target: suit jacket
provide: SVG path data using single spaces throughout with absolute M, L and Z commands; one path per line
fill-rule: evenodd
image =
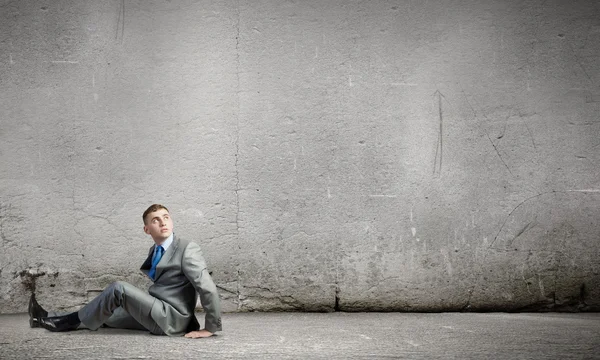
M 221 322 L 221 312 L 219 296 L 215 285 L 208 271 L 200 248 L 196 243 L 183 240 L 174 235 L 172 243 L 163 255 L 157 266 L 154 284 L 149 289 L 149 294 L 156 298 L 151 310 L 151 317 L 159 325 L 166 335 L 175 336 L 180 336 L 190 331 L 199 329 L 199 325 L 194 312 L 198 293 L 205 313 L 205 329 L 213 333 L 222 329 Z M 141 271 L 148 275 L 151 265 L 152 256 L 154 247 L 151 246 L 148 257 L 141 267 Z

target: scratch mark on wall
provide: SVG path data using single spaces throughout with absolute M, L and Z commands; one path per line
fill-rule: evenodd
M 472 285 L 470 289 L 467 292 L 468 296 L 466 301 L 464 305 L 462 307 L 462 311 L 468 311 L 471 307 L 471 303 L 476 285 Z
M 510 169 L 500 154 L 500 153 L 496 146 L 492 140 L 489 135 L 485 130 L 484 132 L 489 140 L 497 155 L 500 160 L 506 168 L 510 174 L 514 176 L 511 171 Z
M 435 155 L 433 173 L 434 177 L 436 175 L 441 176 L 442 165 L 443 157 L 443 117 L 442 98 L 445 98 L 443 94 L 437 89 L 433 96 L 437 98 L 437 102 L 439 118 L 439 127 L 438 142 L 437 142 Z
M 529 134 L 529 136 L 531 140 L 533 146 L 537 151 L 537 147 L 535 142 L 534 139 L 532 132 L 529 126 L 525 120 L 522 118 L 524 117 L 523 114 L 520 114 L 520 118 L 521 118 Z M 534 114 L 535 116 L 535 113 Z
M 509 243 L 508 246 L 512 246 L 513 242 L 522 235 L 531 229 L 535 224 L 535 220 L 533 221 L 531 221 L 522 228 Z
M 440 251 L 444 258 L 446 266 L 446 270 L 447 274 L 451 277 L 453 276 L 453 271 L 452 264 L 450 258 L 449 253 L 447 249 L 440 249 Z
M 397 82 L 393 82 L 389 84 L 392 86 L 405 86 L 414 87 L 419 85 L 416 83 L 409 83 Z
M 530 289 L 530 283 L 525 277 L 524 272 L 525 266 L 523 263 L 521 266 L 521 275 L 522 279 L 526 286 L 527 290 L 527 291 L 530 295 L 534 295 L 533 294 Z
M 596 100 L 594 95 L 590 92 L 588 92 L 585 96 L 585 103 L 588 104 L 596 103 L 600 102 L 600 100 Z M 595 124 L 597 122 L 591 122 L 591 124 Z
M 543 281 L 539 274 L 537 274 L 538 282 L 538 283 L 540 290 L 541 295 L 545 297 L 545 290 L 544 286 Z
M 510 169 L 500 154 L 500 153 L 497 147 L 489 135 L 486 131 L 482 129 L 483 133 L 486 135 L 497 155 L 501 161 L 507 169 L 511 175 L 513 175 Z M 473 113 L 474 119 L 478 119 L 477 113 L 468 98 L 463 88 L 462 90 L 463 96 L 464 96 L 467 103 Z M 483 114 L 483 116 L 487 119 L 485 120 L 489 120 L 485 114 Z
M 570 43 L 568 43 L 568 45 L 577 63 L 582 70 L 586 77 L 590 83 L 594 84 L 593 80 L 592 79 L 588 73 L 586 69 L 581 62 L 579 57 L 575 51 Z
M 503 139 L 506 133 L 506 132 L 508 125 L 508 121 L 512 115 L 512 113 L 510 113 L 505 117 L 504 122 L 503 128 L 501 134 L 496 137 L 497 140 Z
M 550 193 L 555 193 L 559 191 L 552 190 L 552 191 L 543 192 L 536 195 L 530 197 L 524 200 L 516 206 L 509 213 L 502 224 L 496 235 L 488 247 L 492 248 L 494 244 L 504 227 L 506 223 L 512 214 L 520 207 L 527 202 L 533 199 Z
M 94 92 L 93 95 L 94 100 L 97 104 L 97 102 L 99 98 L 99 97 L 98 93 Z M 95 74 L 93 74 L 92 79 L 92 86 L 94 90 L 95 88 Z
M 119 32 L 121 35 L 121 44 L 123 41 L 124 36 L 125 18 L 125 0 L 121 0 L 121 5 L 119 11 L 118 9 L 118 13 L 117 26 L 115 36 L 115 40 L 118 40 Z
M 411 340 L 405 340 L 407 343 L 415 347 L 417 347 L 421 345 Z

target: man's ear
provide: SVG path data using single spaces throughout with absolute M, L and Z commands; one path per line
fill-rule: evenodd
M 150 235 L 150 233 L 146 225 L 144 225 L 143 229 L 146 234 Z

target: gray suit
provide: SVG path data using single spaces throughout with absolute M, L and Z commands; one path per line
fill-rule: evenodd
M 199 329 L 199 324 L 194 313 L 198 293 L 205 312 L 205 329 L 213 333 L 222 330 L 220 302 L 216 287 L 208 271 L 200 248 L 196 243 L 179 239 L 174 235 L 172 243 L 166 251 L 157 266 L 155 283 L 149 288 L 147 293 L 125 282 L 118 281 L 110 285 L 97 297 L 79 311 L 80 320 L 87 328 L 95 330 L 104 324 L 111 327 L 142 329 L 146 329 L 155 334 L 165 334 L 171 336 L 180 336 L 190 331 Z M 148 256 L 141 269 L 146 275 L 150 269 L 153 247 L 151 247 Z

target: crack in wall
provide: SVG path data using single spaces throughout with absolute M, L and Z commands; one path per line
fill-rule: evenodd
M 587 293 L 585 283 L 582 283 L 580 287 L 579 300 L 580 306 L 584 308 L 587 307 L 587 304 L 585 300 Z
M 238 268 L 237 273 L 236 291 L 237 293 L 237 307 L 238 311 L 242 309 L 243 307 L 243 300 L 241 295 L 240 286 L 240 272 Z
M 235 187 L 236 207 L 236 225 L 239 241 L 239 218 L 240 208 L 239 193 L 240 189 L 239 164 L 239 150 L 240 128 L 240 110 L 241 106 L 240 95 L 240 57 L 239 53 L 240 23 L 240 15 L 239 0 L 237 6 L 236 37 L 235 36 L 236 42 L 235 46 L 236 56 L 236 102 L 235 125 L 235 164 L 234 162 L 236 181 Z
M 340 304 L 340 290 L 339 285 L 336 281 L 335 296 L 334 311 L 336 312 L 341 311 Z
M 240 36 L 240 4 L 238 0 L 236 7 L 236 22 L 235 26 L 236 30 L 236 36 L 235 51 L 236 61 L 235 65 L 236 71 L 236 97 L 235 130 L 235 164 L 234 162 L 236 180 L 235 187 L 236 215 L 235 216 L 236 229 L 237 235 L 238 249 L 241 250 L 240 241 L 240 227 L 239 223 L 240 207 L 240 200 L 239 195 L 240 187 L 239 164 L 239 158 L 240 122 L 240 110 L 241 106 L 240 93 L 240 56 L 239 52 Z M 241 267 L 239 261 L 236 267 L 236 275 L 237 279 L 236 283 L 237 303 L 237 311 L 241 310 L 243 307 L 243 301 L 240 289 L 241 275 L 239 268 Z
M 2 204 L 0 204 L 0 239 L 2 242 L 2 244 L 6 244 L 10 242 L 6 236 L 4 230 L 4 222 L 7 217 L 5 214 L 5 206 Z
M 346 254 L 338 239 L 336 246 L 333 251 L 335 252 L 336 250 L 339 252 L 333 254 L 335 261 L 335 283 L 334 281 L 335 288 L 335 292 L 333 308 L 335 312 L 341 311 L 340 298 L 340 293 L 341 291 L 340 287 L 339 274 L 339 270 L 341 261 L 341 257 Z
M 595 86 L 594 82 L 586 69 L 583 65 L 580 58 L 573 47 L 570 42 L 566 42 L 571 52 L 574 57 L 576 62 L 582 70 L 585 76 L 592 86 Z
M 281 304 L 286 305 L 292 309 L 301 311 L 306 309 L 306 304 L 304 304 L 291 295 L 284 295 L 277 291 L 267 287 L 261 286 L 246 286 L 247 289 L 253 289 L 262 291 L 274 295 L 274 297 L 266 296 L 260 293 L 257 293 L 246 295 L 248 298 L 265 299 L 275 299 L 281 303 Z

